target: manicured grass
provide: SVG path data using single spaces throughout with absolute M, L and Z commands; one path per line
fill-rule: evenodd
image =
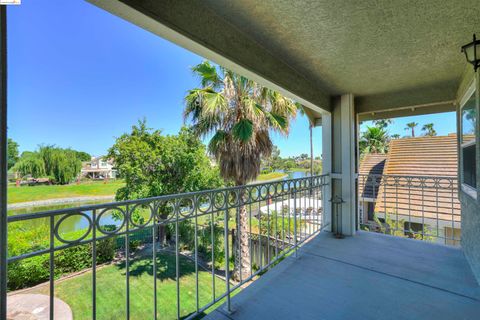
M 280 179 L 288 175 L 286 173 L 276 172 L 270 172 L 272 173 L 265 174 L 261 174 L 257 177 L 256 181 L 258 182 L 263 181 L 267 181 L 271 180 Z
M 292 169 L 289 171 L 296 172 L 310 172 L 310 169 L 309 168 L 305 168 L 297 167 Z
M 101 196 L 114 195 L 117 189 L 124 186 L 124 182 L 120 180 L 105 182 L 101 181 L 83 182 L 81 184 L 57 185 L 24 186 L 19 187 L 11 186 L 8 187 L 8 204 L 15 203 L 50 199 L 89 196 Z
M 125 264 L 104 266 L 97 270 L 97 319 L 126 319 L 126 275 Z M 152 319 L 154 310 L 153 259 L 142 258 L 130 263 L 130 313 L 131 319 Z M 177 309 L 175 255 L 160 252 L 157 256 L 157 315 L 159 319 L 172 319 L 177 317 Z M 86 273 L 66 280 L 58 281 L 55 285 L 55 296 L 66 302 L 71 308 L 74 314 L 74 319 L 92 319 L 92 275 L 90 271 Z M 181 255 L 179 260 L 180 268 L 180 316 L 185 317 L 196 310 L 196 303 L 195 266 L 193 262 Z M 199 308 L 212 301 L 212 274 L 199 268 L 198 278 L 199 284 Z M 217 297 L 225 292 L 225 282 L 216 276 L 215 281 L 215 293 Z M 48 287 L 47 286 L 35 292 L 48 294 Z

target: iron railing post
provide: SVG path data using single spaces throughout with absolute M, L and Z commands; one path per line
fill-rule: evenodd
M 153 282 L 154 280 L 153 287 L 153 298 L 154 306 L 153 311 L 155 320 L 157 319 L 157 255 L 156 257 L 157 249 L 157 239 L 158 229 L 157 220 L 160 215 L 159 211 L 160 207 L 154 204 L 153 208 L 149 208 L 154 211 L 152 211 L 152 223 L 153 227 L 152 234 L 152 241 L 153 251 L 152 256 L 153 262 Z
M 366 174 L 360 174 L 358 179 L 363 178 L 364 183 L 359 183 L 358 193 L 363 192 L 359 198 L 366 202 L 371 197 L 374 205 L 378 199 L 378 206 L 383 212 L 384 218 L 393 219 L 394 228 L 390 228 L 388 221 L 378 222 L 379 231 L 384 232 L 390 231 L 393 235 L 414 237 L 429 241 L 433 238 L 438 242 L 442 239 L 446 242 L 451 241 L 455 246 L 458 239 L 453 235 L 440 234 L 447 221 L 451 222 L 452 233 L 456 227 L 461 227 L 461 221 L 457 223 L 455 219 L 459 216 L 457 209 L 460 203 L 455 194 L 457 178 L 450 176 L 420 176 L 398 175 Z M 364 220 L 363 224 L 369 226 L 369 222 Z M 389 213 L 387 209 L 392 209 L 395 213 Z M 401 231 L 400 235 L 392 231 Z M 366 192 L 368 197 L 363 196 Z M 379 184 L 378 181 L 384 181 Z M 416 229 L 418 223 L 418 230 Z
M 130 249 L 129 244 L 130 246 L 129 233 L 129 223 L 131 214 L 129 210 L 129 206 L 127 204 L 126 209 L 124 214 L 125 216 L 126 229 L 125 240 L 125 253 L 126 257 L 125 261 L 126 279 L 126 320 L 130 319 L 130 264 Z
M 54 216 L 51 216 L 49 220 L 50 229 L 49 246 L 49 301 L 49 318 L 50 320 L 54 320 L 54 279 L 55 281 L 54 274 L 54 238 Z
M 228 212 L 228 192 L 225 192 L 225 205 L 224 228 L 224 232 L 225 240 L 224 238 L 225 248 L 225 270 L 226 278 L 227 302 L 226 309 L 228 313 L 232 313 L 231 307 L 230 286 L 230 282 L 229 259 L 229 238 L 228 217 L 229 213 Z M 232 245 L 233 243 L 233 237 L 232 239 Z
M 175 213 L 175 261 L 176 269 L 175 267 L 176 275 L 176 297 L 177 319 L 180 319 L 180 313 L 181 315 L 180 308 L 180 272 L 179 267 L 180 269 L 179 254 L 179 216 L 180 204 L 178 200 L 175 203 L 174 211 Z
M 92 239 L 93 240 L 92 245 L 92 319 L 95 320 L 96 318 L 96 289 L 97 291 L 96 280 L 97 257 L 96 238 L 96 228 L 93 228 Z M 95 227 L 96 223 L 96 212 L 95 208 L 92 212 L 92 223 Z
M 296 186 L 295 184 L 294 186 L 294 207 L 293 213 L 294 219 L 294 253 L 295 259 L 297 256 L 297 223 L 296 214 L 297 216 L 296 207 L 296 199 L 297 199 L 295 190 Z
M 7 227 L 7 177 L 8 173 L 7 154 L 7 101 L 6 97 L 7 91 L 7 75 L 6 38 L 6 6 L 1 4 L 0 9 L 0 319 L 6 319 L 7 315 Z

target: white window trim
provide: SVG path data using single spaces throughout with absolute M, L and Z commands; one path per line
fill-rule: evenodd
M 463 182 L 464 179 L 463 174 L 464 173 L 463 166 L 463 148 L 476 144 L 476 133 L 475 135 L 475 139 L 469 142 L 463 143 L 463 119 L 462 112 L 465 105 L 475 92 L 477 86 L 476 84 L 476 80 L 474 79 L 460 101 L 460 126 L 459 130 L 460 138 L 460 149 L 459 160 L 460 172 L 461 190 L 466 194 L 477 201 L 477 190 L 474 188 L 468 185 Z M 479 120 L 478 117 L 480 115 L 477 115 L 477 121 Z
M 474 139 L 465 143 L 462 143 L 461 146 L 463 148 L 471 146 L 476 144 L 476 140 Z
M 463 192 L 471 197 L 476 200 L 477 198 L 477 190 L 470 186 L 462 182 L 461 187 L 461 188 Z

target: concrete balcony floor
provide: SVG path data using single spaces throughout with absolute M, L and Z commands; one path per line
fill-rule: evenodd
M 298 250 L 298 257 L 289 257 L 241 292 L 232 298 L 233 313 L 229 314 L 221 307 L 209 314 L 206 319 L 418 319 L 480 319 L 480 288 L 474 278 L 461 249 L 374 233 L 360 232 L 356 236 L 338 240 L 333 238 L 330 233 L 322 233 Z

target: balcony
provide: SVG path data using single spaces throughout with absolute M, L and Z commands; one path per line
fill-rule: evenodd
M 32 232 L 31 226 L 40 221 L 44 227 L 39 229 L 28 251 L 10 250 L 9 264 L 12 269 L 35 258 L 44 257 L 44 270 L 29 269 L 33 272 L 46 272 L 45 282 L 20 288 L 10 281 L 9 316 L 29 315 L 36 310 L 42 310 L 37 316 L 81 319 L 110 317 L 121 318 L 151 317 L 156 319 L 191 318 L 207 314 L 210 319 L 248 319 L 268 317 L 278 319 L 322 317 L 328 319 L 363 318 L 380 319 L 387 313 L 396 318 L 470 318 L 480 311 L 480 291 L 460 248 L 432 243 L 446 240 L 430 229 L 415 231 L 403 227 L 405 217 L 395 220 L 395 215 L 388 216 L 374 228 L 375 221 L 367 223 L 360 221 L 360 226 L 369 226 L 371 230 L 404 237 L 394 237 L 377 233 L 360 231 L 355 237 L 336 239 L 329 233 L 330 217 L 325 214 L 325 195 L 330 184 L 328 175 L 317 176 L 214 190 L 13 216 L 8 217 L 10 232 Z M 420 193 L 410 185 L 402 185 L 398 177 L 359 177 L 360 191 L 379 193 L 386 200 L 389 183 L 396 183 L 395 190 L 408 188 L 410 193 L 401 192 L 392 196 L 396 199 L 415 199 Z M 63 253 L 76 248 L 90 252 L 88 268 L 66 271 Z M 447 189 L 434 192 L 451 194 L 455 183 L 440 183 L 441 178 L 433 178 L 434 184 L 424 177 L 417 186 Z M 113 245 L 115 256 L 112 260 L 105 259 L 105 243 Z M 245 239 L 248 256 L 237 254 L 239 244 Z M 119 297 L 121 303 L 115 310 L 107 306 Z M 81 228 L 73 233 L 69 228 L 71 220 Z M 411 208 L 402 215 L 415 217 L 416 211 Z M 449 215 L 449 223 L 457 223 L 455 215 Z M 247 220 L 239 219 L 243 209 Z M 84 287 L 71 292 L 79 283 Z M 114 271 L 115 277 L 105 276 Z M 174 307 L 165 311 L 166 304 Z M 9 242 L 9 249 L 17 246 Z M 33 299 L 35 303 L 21 303 Z M 421 307 L 411 307 L 421 302 Z
M 40 319 L 143 318 L 193 318 L 226 300 L 248 283 L 294 252 L 303 244 L 329 225 L 329 219 L 323 211 L 323 194 L 330 181 L 328 175 L 317 176 L 244 186 L 66 209 L 13 216 L 8 217 L 9 233 L 23 233 L 28 244 L 25 248 L 9 241 L 8 318 L 36 316 Z M 76 264 L 86 262 L 81 268 Z
M 0 191 L 0 319 L 13 314 L 40 318 L 83 319 L 188 319 L 206 315 L 212 319 L 361 319 L 479 319 L 480 310 L 480 191 L 479 134 L 478 119 L 473 129 L 477 148 L 460 136 L 453 142 L 460 157 L 449 159 L 459 166 L 450 177 L 379 175 L 357 176 L 357 131 L 359 121 L 456 111 L 457 136 L 463 133 L 465 111 L 479 110 L 480 75 L 465 60 L 460 49 L 478 29 L 480 13 L 476 0 L 450 1 L 429 5 L 398 1 L 357 2 L 307 1 L 166 1 L 88 0 L 94 5 L 304 104 L 312 126 L 322 126 L 322 163 L 325 176 L 167 196 L 7 217 L 7 177 L 5 152 L 1 150 Z M 7 142 L 7 65 L 6 8 L 0 7 L 0 92 L 0 145 L 5 150 Z M 7 231 L 29 234 L 28 226 L 40 222 L 42 230 L 26 250 L 12 250 Z M 7 270 L 35 259 L 42 259 L 42 271 L 27 267 L 16 284 L 9 276 L 7 309 Z M 62 262 L 71 267 L 63 253 L 82 251 L 89 253 L 82 270 L 59 267 Z M 42 303 L 16 304 L 17 297 L 27 294 L 41 295 Z M 443 152 L 437 150 L 442 156 L 434 174 L 445 173 Z M 115 255 L 105 260 L 104 246 L 114 247 Z M 248 244 L 247 255 L 237 254 L 239 243 Z M 334 239 L 328 230 L 345 233 L 345 239 Z M 83 227 L 72 234 L 67 226 L 75 223 Z M 27 284 L 32 275 L 40 277 L 41 283 Z M 328 200 L 334 198 L 344 202 L 332 206 Z M 74 278 L 81 277 L 82 281 L 71 286 Z M 239 219 L 241 212 L 246 212 L 247 220 Z
M 390 319 L 477 319 L 480 312 L 480 289 L 475 280 L 461 249 L 369 232 L 359 232 L 356 236 L 337 240 L 325 231 L 306 244 L 299 250 L 296 258 L 292 256 L 267 273 L 233 298 L 231 302 L 232 313 L 228 313 L 224 307 L 219 308 L 209 315 L 207 319 L 384 319 L 387 314 Z

